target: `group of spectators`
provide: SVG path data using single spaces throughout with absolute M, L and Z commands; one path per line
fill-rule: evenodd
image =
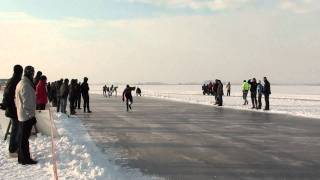
M 209 82 L 209 84 L 203 84 L 202 88 L 203 94 L 204 95 L 210 95 L 215 96 L 215 105 L 222 106 L 223 104 L 223 97 L 224 93 L 223 88 L 223 84 L 220 79 L 216 79 L 215 82 Z
M 39 70 L 34 78 L 35 71 L 33 66 L 27 66 L 23 69 L 22 65 L 15 65 L 13 69 L 14 72 L 12 77 L 7 82 L 3 95 L 3 100 L 0 106 L 1 110 L 5 110 L 6 117 L 10 118 L 11 124 L 11 128 L 9 146 L 9 157 L 18 157 L 18 163 L 24 165 L 37 164 L 37 161 L 32 159 L 30 155 L 29 144 L 29 140 L 33 126 L 36 124 L 37 120 L 35 116 L 36 110 L 45 110 L 49 100 L 55 108 L 56 106 L 58 112 L 66 113 L 67 100 L 69 96 L 70 108 L 70 114 L 75 114 L 75 108 L 80 109 L 81 99 L 81 94 L 84 101 L 84 112 L 91 113 L 89 106 L 89 91 L 88 78 L 85 77 L 82 84 L 78 83 L 76 79 L 72 79 L 70 85 L 68 79 L 60 80 L 47 85 L 47 77 Z
M 269 97 L 271 93 L 271 89 L 270 84 L 266 76 L 263 79 L 263 85 L 260 79 L 257 83 L 256 77 L 248 80 L 249 81 L 245 80 L 243 81 L 242 88 L 244 103 L 243 105 L 248 105 L 248 99 L 247 101 L 248 92 L 250 91 L 252 105 L 252 109 L 261 109 L 262 107 L 262 96 L 264 96 L 265 100 L 265 106 L 264 110 L 268 110 L 270 109 L 269 104 Z M 257 98 L 258 95 L 258 100 Z
M 244 103 L 243 105 L 248 105 L 249 101 L 248 103 L 247 97 L 250 90 L 250 92 L 252 105 L 252 109 L 261 109 L 262 107 L 262 98 L 264 95 L 265 101 L 265 106 L 264 110 L 269 110 L 269 97 L 271 93 L 270 83 L 269 82 L 266 76 L 263 79 L 263 84 L 260 79 L 257 83 L 256 78 L 251 79 L 243 81 L 242 88 Z M 210 82 L 207 84 L 203 84 L 202 88 L 203 94 L 204 95 L 210 95 L 215 96 L 215 104 L 222 106 L 223 104 L 223 98 L 222 98 L 224 94 L 223 89 L 223 85 L 220 80 L 215 80 L 215 82 Z M 231 96 L 231 83 L 229 82 L 226 84 L 227 96 Z
M 48 92 L 48 98 L 50 102 L 51 102 L 53 107 L 56 107 L 57 112 L 66 113 L 66 109 L 68 100 L 69 100 L 70 114 L 72 115 L 76 114 L 76 109 L 81 109 L 81 96 L 83 99 L 83 104 L 84 112 L 92 113 L 91 112 L 89 104 L 89 90 L 88 79 L 89 78 L 85 77 L 82 84 L 80 81 L 79 83 L 77 79 L 71 79 L 70 83 L 69 84 L 69 79 L 61 79 L 57 81 L 50 83 L 49 82 L 47 86 Z

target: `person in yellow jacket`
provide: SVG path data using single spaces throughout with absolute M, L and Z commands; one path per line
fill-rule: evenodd
M 243 105 L 247 105 L 248 103 L 247 96 L 250 89 L 250 84 L 245 80 L 244 79 L 242 86 L 243 97 L 244 103 Z

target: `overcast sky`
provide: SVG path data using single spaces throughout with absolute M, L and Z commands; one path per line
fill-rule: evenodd
M 45 73 L 51 81 L 62 77 L 77 78 L 88 76 L 91 82 L 144 82 L 157 81 L 173 83 L 178 82 L 201 82 L 205 80 L 218 78 L 226 81 L 239 82 L 250 77 L 256 77 L 260 79 L 267 75 L 272 82 L 304 83 L 311 83 L 320 82 L 320 0 L 315 0 L 53 0 L 0 0 L 0 78 L 8 78 L 12 73 L 13 64 L 31 65 Z

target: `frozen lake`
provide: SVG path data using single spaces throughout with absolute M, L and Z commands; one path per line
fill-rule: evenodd
M 274 113 L 289 114 L 299 116 L 316 118 L 320 118 L 320 86 L 303 86 L 275 85 L 270 87 L 272 92 L 270 99 L 271 110 L 270 112 Z M 211 96 L 203 96 L 202 94 L 201 85 L 131 85 L 134 86 L 139 86 L 142 90 L 143 96 L 159 98 L 170 100 L 186 102 L 200 104 L 210 105 L 214 104 L 214 98 Z M 243 102 L 242 98 L 242 94 L 240 85 L 232 85 L 231 97 L 224 97 L 224 106 L 228 108 L 238 109 L 245 110 L 250 110 L 250 102 L 248 106 L 242 106 Z M 102 93 L 102 84 L 98 85 L 91 85 L 91 93 L 100 94 Z M 118 94 L 121 95 L 124 85 L 119 86 Z M 250 101 L 250 94 L 248 98 Z

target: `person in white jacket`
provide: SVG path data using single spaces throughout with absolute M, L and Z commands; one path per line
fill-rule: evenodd
M 33 83 L 34 69 L 32 66 L 26 66 L 24 70 L 24 76 L 18 84 L 16 88 L 15 97 L 15 103 L 17 108 L 17 112 L 19 124 L 18 148 L 18 163 L 24 165 L 32 164 L 36 164 L 38 162 L 32 159 L 31 159 L 29 147 L 29 139 L 33 125 L 36 123 L 35 113 L 36 107 L 36 97 L 34 85 Z

